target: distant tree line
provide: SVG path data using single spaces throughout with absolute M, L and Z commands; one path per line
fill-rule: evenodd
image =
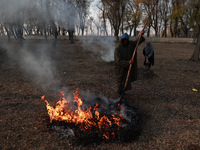
M 88 27 L 93 34 L 92 23 L 97 27 L 98 33 L 103 33 L 103 35 L 108 35 L 108 28 L 111 28 L 111 35 L 114 35 L 117 40 L 119 35 L 129 31 L 130 37 L 133 33 L 135 37 L 138 33 L 137 28 L 143 26 L 143 20 L 148 16 L 148 23 L 146 29 L 148 38 L 152 32 L 156 34 L 153 36 L 168 37 L 168 36 L 175 37 L 189 37 L 189 31 L 193 31 L 194 35 L 198 38 L 199 28 L 199 20 L 200 10 L 198 9 L 200 0 L 116 0 L 99 0 L 98 7 L 100 11 L 98 24 L 90 15 L 89 10 L 91 0 L 19 0 L 1 0 L 0 3 L 1 8 L 0 11 L 0 34 L 6 34 L 9 41 L 11 35 L 18 39 L 22 39 L 24 34 L 27 35 L 44 35 L 46 39 L 48 35 L 54 35 L 56 40 L 58 35 L 64 35 L 68 34 L 73 43 L 73 36 L 75 32 L 79 35 L 83 35 L 88 34 Z
M 200 0 L 99 0 L 98 6 L 99 16 L 98 22 L 93 18 L 89 11 L 91 0 L 8 0 L 0 0 L 0 35 L 6 35 L 10 42 L 11 36 L 20 41 L 21 45 L 23 45 L 23 35 L 43 35 L 46 40 L 48 35 L 54 35 L 55 39 L 53 45 L 56 45 L 58 35 L 68 35 L 72 43 L 74 42 L 74 33 L 81 35 L 88 35 L 88 31 L 90 28 L 90 33 L 94 35 L 94 32 L 92 24 L 96 26 L 98 35 L 109 35 L 108 28 L 111 29 L 111 35 L 114 35 L 118 41 L 119 39 L 119 35 L 128 32 L 131 37 L 132 33 L 136 37 L 138 33 L 137 29 L 143 27 L 143 20 L 148 20 L 146 28 L 147 36 L 149 37 L 153 29 L 154 36 L 158 37 L 189 37 L 189 32 L 192 31 L 197 40 L 196 39 L 197 46 L 191 60 L 198 60 L 200 56 Z
M 198 17 L 200 14 L 198 7 L 200 3 L 200 0 L 117 0 L 119 1 L 113 0 L 101 0 L 101 7 L 99 7 L 101 11 L 102 20 L 104 27 L 107 19 L 110 23 L 115 36 L 118 38 L 119 33 L 124 33 L 124 31 L 129 31 L 129 34 L 132 35 L 132 30 L 135 37 L 137 34 L 137 28 L 143 24 L 142 20 L 150 14 L 152 15 L 149 18 L 148 24 L 146 29 L 147 31 L 147 36 L 149 37 L 152 29 L 155 34 L 154 36 L 166 37 L 170 35 L 172 37 L 189 37 L 189 31 L 193 31 L 196 36 L 199 31 L 199 19 Z M 105 33 L 107 32 L 105 27 Z
M 148 20 L 146 29 L 147 31 L 147 36 L 149 37 L 152 29 L 155 34 L 154 37 L 168 37 L 170 33 L 170 37 L 189 37 L 189 32 L 192 31 L 193 37 L 195 37 L 197 45 L 191 59 L 196 61 L 200 59 L 200 0 L 116 0 L 100 0 L 101 5 L 100 9 L 102 14 L 102 20 L 104 28 L 104 32 L 107 33 L 106 24 L 107 20 L 110 22 L 112 30 L 117 40 L 119 40 L 119 34 L 121 31 L 122 35 L 125 31 L 129 31 L 129 35 L 131 36 L 133 31 L 135 37 L 137 34 L 137 28 L 143 26 L 144 22 L 141 20 Z
M 10 41 L 12 35 L 16 39 L 23 40 L 23 35 L 43 35 L 47 39 L 47 35 L 54 35 L 56 40 L 58 35 L 65 35 L 68 33 L 70 39 L 73 44 L 73 37 L 75 30 L 75 25 L 79 26 L 81 30 L 83 35 L 84 33 L 86 18 L 90 4 L 89 0 L 8 0 L 10 1 L 5 0 L 1 0 L 0 3 L 1 8 L 0 11 L 0 35 L 6 34 L 8 38 L 8 41 Z

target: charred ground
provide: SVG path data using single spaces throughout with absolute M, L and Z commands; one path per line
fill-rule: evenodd
M 55 78 L 61 81 L 52 88 L 45 90 L 40 87 L 40 81 L 31 80 L 32 74 L 26 74 L 20 67 L 17 61 L 9 58 L 1 47 L 0 74 L 0 110 L 1 114 L 0 121 L 0 149 L 94 149 L 174 149 L 185 149 L 200 148 L 200 140 L 199 136 L 200 128 L 200 112 L 199 108 L 200 104 L 200 93 L 192 91 L 193 88 L 200 90 L 200 62 L 188 61 L 193 52 L 195 46 L 191 44 L 181 43 L 153 43 L 155 51 L 155 65 L 151 70 L 154 72 L 146 72 L 143 68 L 143 64 L 142 47 L 145 45 L 141 45 L 138 52 L 139 77 L 137 81 L 132 84 L 132 90 L 128 92 L 124 97 L 128 105 L 134 108 L 139 117 L 142 130 L 141 136 L 135 141 L 127 143 L 110 143 L 102 142 L 98 145 L 94 144 L 85 146 L 77 145 L 73 145 L 73 141 L 61 137 L 54 131 L 49 129 L 49 120 L 46 108 L 44 102 L 39 98 L 44 94 L 53 106 L 58 99 L 59 94 L 59 90 L 66 86 L 69 90 L 73 91 L 78 88 L 82 91 L 89 91 L 92 93 L 103 95 L 107 97 L 116 98 L 115 91 L 116 86 L 115 79 L 115 72 L 113 62 L 95 61 L 96 55 L 80 46 L 80 41 L 76 41 L 74 45 L 65 40 L 59 40 L 56 48 L 49 47 L 49 51 L 53 62 L 55 62 L 57 70 Z M 30 49 L 36 45 L 39 46 L 43 44 L 44 40 L 25 40 L 25 44 L 30 45 Z M 17 52 L 19 48 L 14 40 L 10 45 Z M 48 40 L 50 46 L 52 40 Z

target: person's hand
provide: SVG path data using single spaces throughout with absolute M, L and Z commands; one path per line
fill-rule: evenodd
M 129 62 L 129 64 L 133 64 L 134 62 L 135 61 L 131 59 Z
M 144 30 L 141 30 L 140 33 L 141 36 L 144 35 Z

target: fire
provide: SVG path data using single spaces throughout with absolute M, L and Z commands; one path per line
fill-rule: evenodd
M 94 107 L 89 107 L 86 109 L 84 109 L 82 99 L 79 97 L 78 92 L 78 88 L 74 94 L 73 93 L 74 101 L 77 106 L 76 110 L 75 111 L 72 107 L 71 103 L 64 98 L 64 93 L 62 90 L 60 100 L 56 103 L 55 107 L 50 106 L 49 102 L 45 99 L 45 95 L 40 98 L 45 101 L 47 110 L 48 110 L 48 114 L 50 118 L 50 120 L 51 124 L 53 120 L 59 121 L 63 121 L 67 123 L 72 123 L 79 126 L 80 130 L 84 132 L 91 130 L 95 128 L 101 131 L 102 130 L 106 131 L 103 135 L 103 137 L 101 138 L 109 139 L 110 136 L 115 137 L 115 133 L 110 133 L 106 130 L 116 125 L 119 129 L 121 127 L 120 123 L 123 118 L 120 114 L 116 112 L 116 113 L 110 116 L 110 118 L 105 115 L 101 114 L 98 110 L 98 106 L 101 105 L 97 103 Z
M 108 132 L 107 132 L 103 134 L 103 139 L 110 139 L 110 136 L 112 136 L 112 138 L 115 138 L 115 133 L 113 131 L 111 134 Z

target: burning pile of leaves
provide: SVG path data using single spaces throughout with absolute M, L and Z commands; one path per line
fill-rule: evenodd
M 116 103 L 113 99 L 108 99 L 104 97 L 94 96 L 87 96 L 84 98 L 82 100 L 78 94 L 78 88 L 73 94 L 74 101 L 72 102 L 66 100 L 65 95 L 63 91 L 61 93 L 60 99 L 54 107 L 50 106 L 49 101 L 45 100 L 45 96 L 42 96 L 42 100 L 44 100 L 47 108 L 50 119 L 50 124 L 51 128 L 55 130 L 64 137 L 68 137 L 72 138 L 72 137 L 84 143 L 89 141 L 94 142 L 105 140 L 112 141 L 127 141 L 134 140 L 138 136 L 140 132 L 140 128 L 136 119 L 136 115 L 132 108 L 129 107 L 124 104 L 121 105 Z

